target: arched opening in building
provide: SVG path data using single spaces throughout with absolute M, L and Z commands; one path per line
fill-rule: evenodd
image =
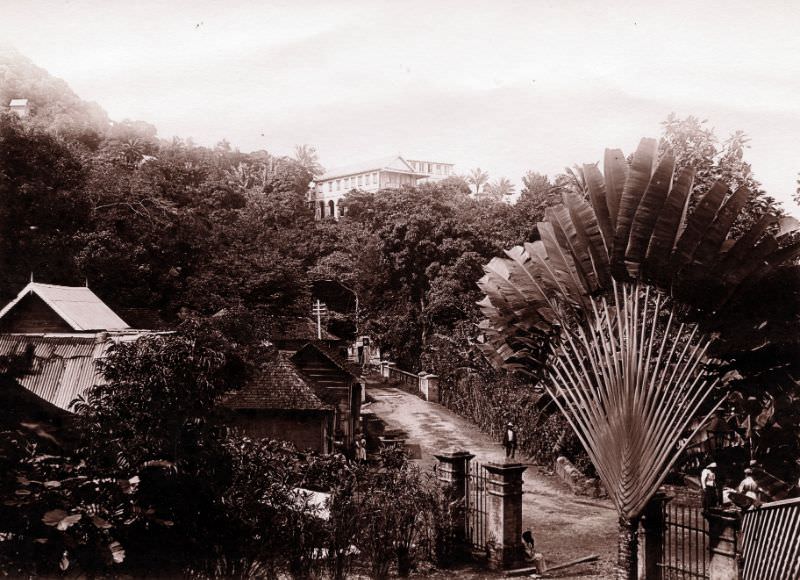
M 336 217 L 335 208 L 335 204 L 333 200 L 328 201 L 329 210 L 329 214 L 328 215 L 332 217 Z
M 319 216 L 320 218 L 324 218 L 325 216 L 325 205 L 323 201 L 320 201 L 319 204 Z

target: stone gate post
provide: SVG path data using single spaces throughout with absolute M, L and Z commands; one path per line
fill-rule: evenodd
M 426 397 L 428 401 L 437 403 L 440 402 L 439 391 L 439 376 L 432 374 L 428 374 L 426 378 L 427 384 L 427 397 Z
M 741 523 L 741 518 L 737 509 L 729 510 L 717 508 L 712 508 L 705 511 L 704 515 L 709 525 L 709 579 L 714 580 L 739 580 L 740 576 L 739 558 L 737 554 L 737 538 Z
M 470 462 L 475 456 L 467 451 L 461 450 L 434 455 L 438 462 L 436 472 L 437 478 L 442 485 L 450 491 L 452 500 L 461 502 L 466 508 L 466 493 Z M 455 514 L 457 518 L 454 522 L 455 534 L 455 541 L 460 545 L 466 548 L 466 520 L 467 516 L 466 509 L 460 509 Z
M 509 568 L 524 561 L 524 547 L 522 543 L 522 474 L 527 466 L 517 463 L 509 463 L 503 464 L 489 463 L 484 466 L 488 474 L 486 514 L 488 525 L 488 539 L 493 542 L 489 551 L 489 565 L 493 568 Z
M 661 580 L 663 576 L 662 569 L 659 565 L 663 558 L 664 554 L 663 546 L 665 530 L 664 505 L 673 498 L 662 492 L 658 492 L 653 496 L 645 510 L 641 522 L 641 530 L 639 538 L 639 579 L 644 580 Z

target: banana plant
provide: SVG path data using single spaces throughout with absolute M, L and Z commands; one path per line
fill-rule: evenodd
M 765 215 L 735 241 L 728 234 L 751 194 L 745 187 L 732 192 L 719 181 L 699 199 L 692 198 L 693 169 L 676 170 L 674 157 L 668 150 L 658 157 L 656 140 L 644 138 L 629 163 L 620 150 L 606 150 L 603 165 L 583 165 L 585 194 L 566 192 L 562 205 L 547 209 L 545 221 L 536 225 L 540 240 L 507 250 L 505 257 L 491 259 L 479 284 L 486 297 L 481 301 L 485 352 L 498 364 L 541 380 L 583 444 L 619 514 L 618 579 L 637 578 L 637 528 L 642 512 L 683 450 L 686 432 L 693 417 L 712 414 L 724 399 L 732 379 L 770 380 L 796 372 L 799 366 L 797 325 L 800 314 L 799 268 L 800 242 L 792 229 L 774 227 L 779 218 Z

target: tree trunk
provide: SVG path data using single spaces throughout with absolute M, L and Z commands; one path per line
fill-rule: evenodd
M 616 569 L 616 580 L 638 580 L 638 518 L 630 520 L 620 518 L 619 522 L 618 541 L 618 557 Z

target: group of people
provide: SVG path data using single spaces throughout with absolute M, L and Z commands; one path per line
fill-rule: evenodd
M 716 462 L 712 462 L 705 467 L 701 472 L 700 481 L 703 502 L 702 503 L 704 509 L 714 508 L 721 503 L 721 489 L 718 484 L 717 477 L 717 466 Z M 755 461 L 751 461 L 750 467 L 744 469 L 744 477 L 736 489 L 738 493 L 742 494 L 751 500 L 753 505 L 757 504 L 761 501 L 768 495 L 766 491 L 762 489 L 754 478 L 754 471 Z

